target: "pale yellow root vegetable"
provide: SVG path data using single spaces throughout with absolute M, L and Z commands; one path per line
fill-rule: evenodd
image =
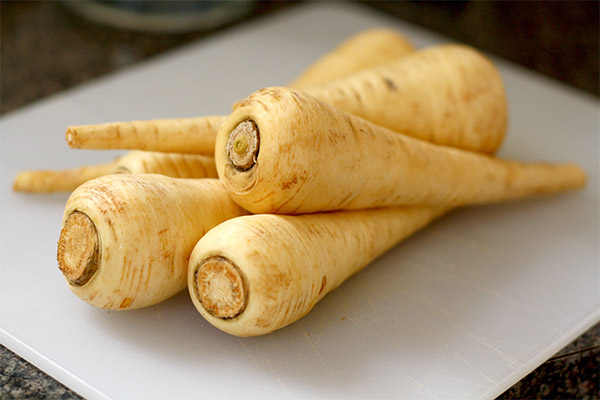
M 97 149 L 132 149 L 210 155 L 214 153 L 214 143 L 218 128 L 227 116 L 213 116 L 184 119 L 172 119 L 110 123 L 97 125 L 73 126 L 67 129 L 66 137 L 69 145 L 74 148 Z M 353 37 L 334 50 L 315 62 L 300 78 L 291 84 L 295 88 L 302 88 L 309 84 L 321 84 L 388 61 L 409 53 L 413 48 L 411 44 L 399 34 L 389 30 L 370 30 Z
M 352 275 L 400 241 L 423 227 L 446 210 L 440 208 L 415 207 L 411 208 L 388 208 L 288 216 L 262 214 L 231 219 L 212 229 L 198 243 L 192 252 L 188 272 L 188 289 L 196 308 L 211 324 L 224 331 L 237 336 L 252 336 L 265 334 L 289 325 L 309 312 L 318 301 Z
M 191 154 L 212 155 L 214 151 L 215 135 L 225 116 L 210 116 L 193 118 L 122 122 L 118 122 L 95 125 L 72 126 L 67 128 L 66 139 L 70 147 L 75 148 L 98 149 L 131 149 Z
M 13 182 L 13 190 L 16 191 L 36 193 L 70 192 L 88 180 L 109 174 L 114 173 L 118 165 L 119 159 L 108 163 L 62 170 L 43 170 L 23 171 L 18 173 Z
M 138 308 L 158 303 L 185 288 L 188 262 L 192 249 L 206 231 L 227 219 L 245 214 L 228 196 L 221 182 L 215 179 L 179 179 L 158 175 L 117 174 L 105 176 L 86 182 L 72 193 L 66 204 L 57 255 L 59 267 L 73 292 L 84 301 L 97 307 L 122 310 Z
M 113 173 L 153 173 L 180 178 L 216 178 L 217 176 L 214 158 L 206 156 L 185 154 L 132 151 L 114 161 L 108 163 L 63 170 L 29 171 L 20 172 L 15 179 L 13 187 L 14 191 L 21 191 L 38 193 L 61 192 L 70 192 L 88 180 Z
M 254 93 L 226 120 L 219 132 L 215 154 L 218 173 L 236 202 L 253 213 L 271 213 L 294 214 L 341 209 L 359 209 L 373 207 L 407 205 L 461 205 L 502 201 L 578 188 L 585 183 L 585 171 L 573 164 L 556 165 L 505 161 L 481 154 L 433 144 L 394 132 L 337 109 L 305 93 L 285 88 L 266 88 Z
M 395 131 L 435 143 L 469 150 L 492 153 L 498 149 L 505 135 L 507 123 L 507 103 L 502 80 L 494 65 L 482 54 L 471 48 L 459 45 L 444 45 L 409 54 L 391 63 L 372 68 L 318 87 L 306 88 L 308 93 L 338 108 Z
M 140 151 L 131 151 L 121 158 L 116 168 L 116 172 L 131 173 L 142 173 L 159 174 L 177 178 L 217 178 L 216 166 L 213 157 L 199 155 L 172 153 L 167 153 Z
M 298 78 L 287 86 L 297 89 L 304 88 L 314 85 L 318 85 L 348 76 L 358 71 L 389 62 L 414 51 L 412 44 L 403 36 L 391 29 L 370 29 L 358 33 L 343 42 L 336 48 L 309 66 Z

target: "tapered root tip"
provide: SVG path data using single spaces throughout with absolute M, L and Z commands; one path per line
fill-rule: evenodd
M 258 128 L 254 121 L 250 120 L 246 120 L 238 124 L 231 132 L 227 145 L 227 155 L 233 166 L 242 171 L 248 170 L 254 166 L 256 162 L 258 154 L 260 141 Z
M 83 286 L 90 280 L 97 271 L 99 254 L 98 237 L 95 225 L 87 215 L 78 211 L 76 211 L 68 216 L 60 235 L 57 256 L 59 267 L 65 277 L 72 286 Z
M 78 148 L 77 141 L 77 131 L 75 127 L 68 127 L 65 135 L 67 143 L 71 148 Z
M 201 303 L 204 309 L 213 316 L 223 319 L 231 319 L 241 314 L 244 310 L 246 306 L 248 293 L 243 275 L 239 269 L 230 261 L 222 257 L 212 257 L 203 261 L 197 270 L 194 279 L 195 292 L 194 294 Z
M 22 171 L 17 174 L 13 182 L 13 191 L 35 191 L 36 185 L 31 172 L 27 171 Z

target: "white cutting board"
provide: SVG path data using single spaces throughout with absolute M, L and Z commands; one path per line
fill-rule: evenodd
M 598 150 L 598 99 L 497 59 L 509 96 L 511 127 L 500 156 L 525 160 L 578 161 L 589 173 L 589 183 L 583 191 L 508 204 L 464 209 L 446 217 L 389 252 L 329 295 L 298 323 L 264 337 L 240 339 L 218 331 L 201 318 L 184 292 L 160 305 L 136 311 L 119 312 L 96 309 L 80 301 L 68 289 L 54 261 L 65 195 L 28 195 L 11 193 L 11 181 L 18 170 L 44 167 L 59 168 L 109 160 L 117 153 L 69 150 L 64 141 L 66 125 L 168 117 L 182 117 L 227 113 L 232 102 L 263 86 L 286 84 L 313 60 L 356 31 L 377 26 L 397 27 L 420 47 L 450 41 L 357 4 L 325 3 L 304 5 L 249 23 L 42 101 L 3 118 L 1 125 L 1 199 L 0 342 L 86 397 L 122 399 L 247 398 L 355 398 L 468 399 L 496 397 L 600 319 Z

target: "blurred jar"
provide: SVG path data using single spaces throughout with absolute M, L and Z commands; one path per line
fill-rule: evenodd
M 62 3 L 76 13 L 95 22 L 106 24 L 114 27 L 139 31 L 162 33 L 179 33 L 197 30 L 207 30 L 212 29 L 241 17 L 250 12 L 255 4 L 254 0 L 217 1 L 203 0 L 161 0 L 75 0 Z

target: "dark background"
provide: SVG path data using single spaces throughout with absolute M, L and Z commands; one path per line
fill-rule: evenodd
M 215 29 L 176 34 L 163 34 L 135 32 L 91 22 L 71 12 L 68 2 L 2 1 L 0 5 L 1 24 L 0 113 L 4 114 L 44 97 L 141 61 L 167 50 L 251 19 L 283 9 L 297 6 L 297 2 L 283 1 L 258 2 L 249 13 Z M 396 2 L 362 1 L 364 5 L 412 22 L 539 72 L 570 86 L 598 97 L 600 93 L 599 74 L 599 1 L 475 1 L 453 2 L 415 1 Z M 499 398 L 544 398 L 548 399 L 599 398 L 600 324 L 591 329 L 506 392 Z M 77 395 L 0 345 L 0 398 L 80 398 Z
M 62 2 L 29 2 L 1 1 L 1 113 L 7 112 L 40 98 L 145 59 L 163 51 L 227 28 L 232 25 L 289 7 L 293 7 L 298 3 L 285 1 L 259 2 L 249 14 L 215 30 L 175 34 L 160 34 L 126 31 L 91 22 L 73 14 Z M 394 2 L 365 1 L 365 5 L 397 16 L 535 70 L 595 95 L 599 96 L 599 3 L 595 1 L 555 1 L 551 2 L 529 1 L 482 1 L 448 2 L 418 1 Z

